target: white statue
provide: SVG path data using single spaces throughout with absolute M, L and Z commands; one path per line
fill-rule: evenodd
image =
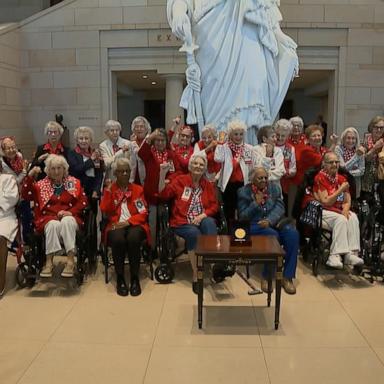
M 249 126 L 260 126 L 270 124 L 275 120 L 285 96 L 290 82 L 298 72 L 298 60 L 296 52 L 297 44 L 281 31 L 279 23 L 282 17 L 278 7 L 281 0 L 167 0 L 168 20 L 174 34 L 185 42 L 180 51 L 187 51 L 187 64 L 186 77 L 188 83 L 179 105 L 188 110 L 187 124 L 198 123 L 200 131 L 204 123 L 214 123 L 219 131 L 224 130 L 231 119 L 241 119 Z M 248 143 L 256 144 L 255 129 L 248 129 Z

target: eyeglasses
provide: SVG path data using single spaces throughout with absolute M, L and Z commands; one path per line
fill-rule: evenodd
M 380 130 L 384 130 L 384 126 L 375 125 L 374 124 L 373 129 Z
M 333 160 L 329 161 L 326 161 L 327 164 L 338 164 L 341 162 L 339 161 L 335 161 L 337 160 L 331 161 Z
M 255 178 L 258 180 L 268 180 L 268 177 L 266 176 L 260 176 Z
M 128 174 L 130 173 L 130 170 L 128 169 L 117 169 L 116 168 L 115 173 Z
M 180 134 L 180 137 L 187 138 L 191 138 L 191 135 L 185 134 Z
M 59 132 L 58 131 L 54 131 L 48 130 L 47 133 L 48 135 L 53 136 L 59 135 Z

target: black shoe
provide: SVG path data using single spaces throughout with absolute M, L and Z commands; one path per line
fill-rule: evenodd
M 193 293 L 197 295 L 198 293 L 198 282 L 196 281 L 197 282 L 192 282 L 192 289 Z
M 131 295 L 134 296 L 139 296 L 141 293 L 141 289 L 140 285 L 139 278 L 136 277 L 131 279 L 130 292 Z
M 128 296 L 129 292 L 128 287 L 123 276 L 117 276 L 117 280 L 116 289 L 118 295 L 123 296 Z

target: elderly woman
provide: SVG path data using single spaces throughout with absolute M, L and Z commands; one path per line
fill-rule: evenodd
M 238 191 L 238 205 L 239 219 L 250 221 L 250 234 L 256 235 L 276 236 L 286 251 L 284 263 L 283 278 L 282 284 L 285 291 L 289 294 L 296 294 L 296 289 L 293 283 L 293 279 L 295 276 L 299 246 L 299 235 L 296 229 L 289 224 L 279 226 L 279 222 L 284 218 L 285 207 L 281 195 L 281 188 L 275 183 L 268 182 L 268 171 L 262 167 L 258 167 L 254 171 L 251 182 Z M 265 265 L 263 272 L 263 278 L 261 282 L 261 287 L 264 292 L 268 292 L 268 270 Z
M 375 182 L 377 182 L 378 160 L 378 153 L 383 149 L 384 145 L 384 116 L 375 116 L 370 122 L 368 126 L 368 133 L 365 135 L 364 146 L 366 150 L 365 161 L 365 172 L 362 178 L 361 193 L 362 197 L 369 201 Z
M 3 137 L 0 142 L 1 156 L 1 160 L 0 160 L 3 171 L 1 171 L 5 174 L 12 174 L 16 179 L 19 186 L 23 179 L 27 175 L 28 161 L 24 160 L 22 154 L 18 151 L 14 137 Z
M 176 155 L 169 147 L 167 132 L 163 129 L 157 129 L 150 134 L 142 144 L 138 152 L 138 156 L 143 162 L 145 166 L 145 173 L 151 177 L 147 177 L 144 183 L 144 190 L 145 198 L 149 205 L 149 222 L 151 234 L 151 244 L 152 250 L 155 250 L 156 240 L 156 225 L 157 215 L 158 193 L 158 189 L 161 165 L 165 163 L 169 165 L 166 176 L 167 182 L 168 182 L 180 172 L 180 167 Z
M 244 122 L 237 120 L 229 122 L 227 129 L 228 139 L 227 143 L 219 143 L 216 148 L 214 156 L 215 161 L 222 164 L 222 168 L 218 184 L 219 187 L 223 193 L 224 209 L 227 220 L 234 220 L 237 207 L 237 190 L 247 183 L 250 171 L 257 165 L 257 156 L 252 146 L 244 143 L 244 138 L 247 128 Z
M 280 185 L 280 179 L 285 173 L 284 159 L 282 150 L 276 146 L 277 137 L 273 127 L 271 126 L 264 126 L 259 129 L 257 133 L 258 144 L 254 148 L 257 158 L 257 165 L 262 167 L 267 170 L 269 177 L 269 181 Z
M 207 168 L 207 161 L 206 157 L 200 154 L 195 154 L 190 158 L 189 165 L 189 173 L 184 175 L 180 175 L 167 185 L 165 183 L 165 178 L 169 167 L 166 163 L 161 166 L 159 185 L 160 199 L 173 201 L 170 221 L 170 225 L 174 230 L 176 234 L 185 239 L 186 245 L 192 268 L 193 274 L 193 292 L 197 294 L 197 261 L 194 249 L 196 248 L 197 238 L 200 234 L 217 234 L 217 227 L 214 217 L 218 211 L 219 207 L 214 184 L 210 182 L 203 176 Z
M 350 127 L 345 129 L 342 133 L 340 137 L 340 144 L 335 147 L 335 152 L 339 159 L 340 163 L 339 165 L 344 168 L 355 178 L 356 184 L 356 197 L 360 197 L 361 183 L 361 178 L 365 171 L 365 148 L 360 144 L 360 140 L 358 132 L 354 127 Z
M 64 129 L 59 123 L 53 121 L 49 121 L 45 126 L 44 133 L 47 138 L 47 143 L 44 144 L 37 147 L 34 158 L 32 161 L 31 167 L 39 167 L 41 171 L 38 175 L 38 179 L 40 180 L 46 177 L 45 171 L 44 170 L 46 165 L 45 161 L 50 154 L 54 154 L 63 156 L 66 160 L 68 157 L 68 153 L 69 149 L 63 146 L 61 139 Z
M 15 207 L 19 199 L 18 187 L 16 179 L 13 175 L 3 173 L 2 166 L 0 162 L 0 299 L 4 293 L 6 273 L 6 268 L 8 252 L 8 244 L 12 243 L 16 237 L 18 226 L 17 218 L 15 212 Z
M 182 172 L 184 173 L 188 173 L 189 160 L 192 155 L 194 151 L 192 145 L 193 134 L 193 130 L 187 125 L 180 128 L 179 125 L 180 121 L 180 116 L 173 120 L 174 124 L 170 128 L 168 134 L 171 149 L 174 151 Z M 176 133 L 176 143 L 171 143 L 175 133 L 175 128 L 177 128 Z
M 292 126 L 289 138 L 288 139 L 288 143 L 292 145 L 296 148 L 296 146 L 302 146 L 306 144 L 307 142 L 307 138 L 305 134 L 303 133 L 304 127 L 304 123 L 302 118 L 298 116 L 294 116 L 296 117 L 292 117 L 289 121 L 290 122 Z
M 208 124 L 203 127 L 201 134 L 201 140 L 196 143 L 194 147 L 194 154 L 198 153 L 201 154 L 207 158 L 207 170 L 205 176 L 207 179 L 213 182 L 219 178 L 219 173 L 221 169 L 221 164 L 214 160 L 214 155 L 215 149 L 217 145 L 217 132 L 215 126 L 212 124 Z
M 99 150 L 94 150 L 92 147 L 94 133 L 91 127 L 78 127 L 74 133 L 74 138 L 76 143 L 76 147 L 68 152 L 69 174 L 80 180 L 82 186 L 88 198 L 98 199 L 100 196 L 101 187 L 103 178 L 103 162 Z
M 121 157 L 125 157 L 130 158 L 133 151 L 133 147 L 132 143 L 128 140 L 121 137 L 121 132 L 122 128 L 120 123 L 114 120 L 110 120 L 106 122 L 104 131 L 107 139 L 100 143 L 100 149 L 102 157 L 104 162 L 105 168 L 105 180 L 113 179 L 113 173 L 111 169 L 111 165 L 117 158 Z
M 87 204 L 87 199 L 78 179 L 68 175 L 69 166 L 64 157 L 52 154 L 45 160 L 46 167 L 44 171 L 48 175 L 43 179 L 36 182 L 35 180 L 41 171 L 39 167 L 34 167 L 29 171 L 28 175 L 24 180 L 22 190 L 22 195 L 24 199 L 34 201 L 34 222 L 37 233 L 44 233 L 45 239 L 46 262 L 40 274 L 41 277 L 51 277 L 53 269 L 53 259 L 54 255 L 61 251 L 63 243 L 67 258 L 67 262 L 64 269 L 61 274 L 62 277 L 72 277 L 74 274 L 76 246 L 75 244 L 76 236 L 76 232 L 83 223 L 82 218 L 82 213 Z
M 327 148 L 322 146 L 323 134 L 323 128 L 318 125 L 310 125 L 305 129 L 305 134 L 307 138 L 308 144 L 302 147 L 302 148 L 297 155 L 297 172 L 295 176 L 292 180 L 294 184 L 299 185 L 302 183 L 304 176 L 305 172 L 309 169 L 313 167 L 320 167 L 322 160 L 323 155 L 327 152 Z
M 133 152 L 131 155 L 131 161 L 132 171 L 131 180 L 137 184 L 144 185 L 145 177 L 146 176 L 144 163 L 140 157 L 139 158 L 137 154 L 140 147 L 147 135 L 151 133 L 151 125 L 145 117 L 141 116 L 137 116 L 132 122 L 131 127 L 132 134 L 131 137 L 131 141 L 133 145 Z
M 335 152 L 327 152 L 324 156 L 322 164 L 322 170 L 315 176 L 313 189 L 314 197 L 322 204 L 323 208 L 322 218 L 324 224 L 332 229 L 332 242 L 330 250 L 330 255 L 326 264 L 331 267 L 339 269 L 343 267 L 341 256 L 344 255 L 344 264 L 348 264 L 354 266 L 361 265 L 365 262 L 358 256 L 360 249 L 360 237 L 359 222 L 356 214 L 350 211 L 351 203 L 351 197 L 349 191 L 349 184 L 346 178 L 340 174 L 338 172 L 340 162 Z
M 123 158 L 118 158 L 112 165 L 112 170 L 117 180 L 111 185 L 107 185 L 104 189 L 100 207 L 102 212 L 107 218 L 107 225 L 106 230 L 107 240 L 107 244 L 111 246 L 115 269 L 117 277 L 117 294 L 123 296 L 127 296 L 129 292 L 133 296 L 137 296 L 141 294 L 141 290 L 139 278 L 140 256 L 140 247 L 143 241 L 149 237 L 149 228 L 147 223 L 148 215 L 147 205 L 144 196 L 144 192 L 142 186 L 129 183 L 131 172 L 129 159 Z M 130 289 L 128 290 L 124 275 L 124 264 L 127 252 L 130 265 Z

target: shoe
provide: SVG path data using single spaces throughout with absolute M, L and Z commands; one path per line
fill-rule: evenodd
M 62 272 L 61 275 L 61 277 L 70 278 L 74 276 L 74 271 L 75 265 L 72 263 L 66 263 L 65 267 Z
M 268 294 L 269 293 L 268 290 L 268 280 L 264 279 L 261 279 L 261 289 L 263 292 Z M 270 293 L 274 292 L 273 291 L 273 288 L 272 286 Z
M 192 284 L 192 290 L 194 294 L 198 295 L 198 283 L 197 281 L 193 281 Z
M 129 292 L 128 287 L 123 276 L 117 276 L 116 290 L 118 295 L 123 296 L 128 296 Z
M 292 279 L 283 278 L 282 283 L 283 288 L 287 294 L 291 294 L 292 295 L 296 294 L 296 289 L 293 283 Z
M 139 278 L 135 277 L 131 279 L 130 292 L 131 295 L 134 296 L 139 296 L 141 293 L 141 289 L 140 285 Z
M 51 264 L 46 264 L 43 268 L 40 273 L 40 277 L 47 278 L 48 278 L 52 277 L 53 265 Z
M 339 254 L 333 254 L 329 256 L 327 261 L 326 264 L 329 267 L 337 269 L 341 269 L 343 268 L 343 264 L 341 260 L 341 258 Z
M 364 264 L 364 260 L 357 255 L 357 253 L 351 252 L 349 252 L 349 253 L 345 255 L 344 262 L 347 265 L 356 266 L 360 266 Z

